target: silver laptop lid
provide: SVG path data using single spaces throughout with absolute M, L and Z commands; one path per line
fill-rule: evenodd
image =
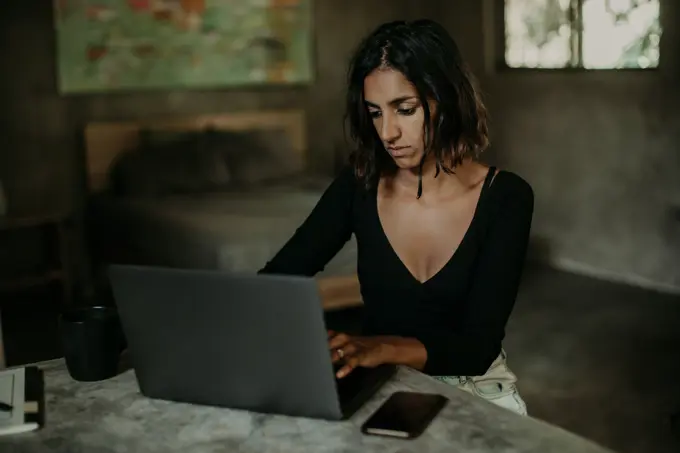
M 342 415 L 338 400 L 318 287 L 314 279 L 292 276 L 254 275 L 233 274 L 217 271 L 172 269 L 155 267 L 114 265 L 109 268 L 110 281 L 141 391 L 147 397 L 314 418 L 340 419 Z

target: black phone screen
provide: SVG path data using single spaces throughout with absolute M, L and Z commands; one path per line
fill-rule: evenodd
M 393 393 L 383 405 L 371 415 L 362 427 L 362 433 L 407 438 L 419 437 L 448 401 L 443 395 L 401 391 Z

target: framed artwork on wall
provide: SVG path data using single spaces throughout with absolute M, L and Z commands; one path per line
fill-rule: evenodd
M 312 46 L 312 0 L 54 0 L 54 15 L 57 49 L 58 88 L 62 94 L 165 89 L 204 89 L 275 84 L 305 84 L 313 81 Z

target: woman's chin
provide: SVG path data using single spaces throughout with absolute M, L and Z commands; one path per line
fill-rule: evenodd
M 420 156 L 413 154 L 414 155 L 402 156 L 398 157 L 392 156 L 392 158 L 398 168 L 403 169 L 412 169 L 417 168 L 420 164 Z

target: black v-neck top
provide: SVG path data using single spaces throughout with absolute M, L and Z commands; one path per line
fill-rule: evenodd
M 368 335 L 393 335 L 417 338 L 427 349 L 427 361 L 423 371 L 431 375 L 468 376 L 483 375 L 500 352 L 506 324 L 515 302 L 527 248 L 534 206 L 534 196 L 530 185 L 514 173 L 501 171 L 495 175 L 492 167 L 484 183 L 472 221 L 456 251 L 442 269 L 424 283 L 413 276 L 396 254 L 382 228 L 377 209 L 377 189 L 366 190 L 354 175 L 352 168 L 346 167 L 332 182 L 308 217 L 284 246 L 259 273 L 286 274 L 312 276 L 323 270 L 325 266 L 354 234 L 357 242 L 357 270 L 364 306 L 364 333 Z

